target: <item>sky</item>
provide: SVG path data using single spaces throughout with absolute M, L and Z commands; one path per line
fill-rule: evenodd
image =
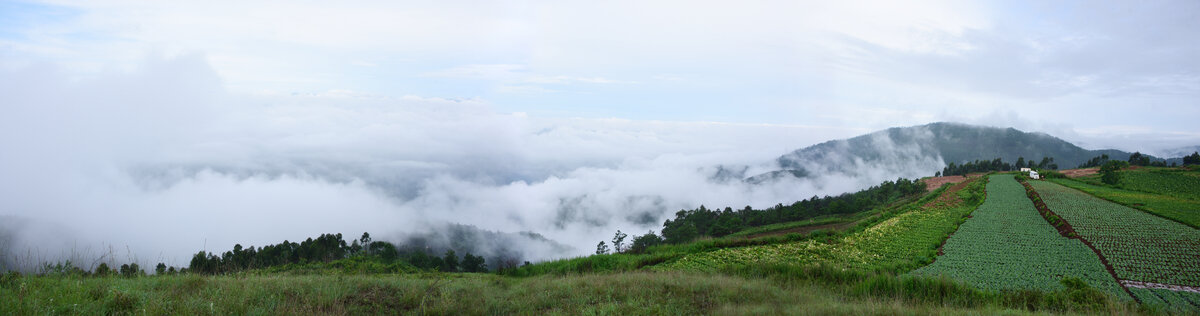
M 852 191 L 882 180 L 937 169 L 926 163 L 908 173 L 884 172 L 754 188 L 707 179 L 717 165 L 745 166 L 765 171 L 773 158 L 800 147 L 891 127 L 950 121 L 1044 132 L 1092 149 L 1107 148 L 1157 153 L 1200 144 L 1200 37 L 1200 1 L 1156 1 L 1099 3 L 1092 1 L 756 1 L 737 3 L 699 1 L 527 2 L 442 1 L 434 2 L 211 1 L 191 2 L 100 1 L 0 1 L 0 175 L 0 216 L 7 216 L 9 236 L 0 239 L 9 250 L 27 244 L 41 257 L 122 247 L 123 260 L 180 260 L 200 248 L 226 249 L 236 242 L 259 245 L 331 232 L 376 231 L 387 237 L 416 232 L 441 223 L 459 223 L 502 232 L 533 231 L 577 249 L 564 253 L 530 253 L 540 259 L 582 254 L 617 229 L 637 232 L 655 229 L 675 210 L 705 205 L 763 207 L 816 195 Z

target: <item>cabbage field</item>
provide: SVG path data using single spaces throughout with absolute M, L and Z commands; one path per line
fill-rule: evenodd
M 1130 288 L 1130 291 L 1144 304 L 1166 309 L 1175 312 L 1181 312 L 1194 311 L 1200 308 L 1200 293 L 1187 292 L 1181 291 L 1175 291 L 1163 289 Z
M 1036 289 L 1050 291 L 1062 289 L 1060 281 L 1063 277 L 1075 277 L 1104 292 L 1128 299 L 1128 295 L 1106 269 L 1095 253 L 1079 240 L 1064 237 L 1041 216 L 1026 195 L 1024 187 L 1016 181 L 1012 175 L 992 175 L 987 186 L 987 199 L 943 246 L 943 254 L 932 264 L 916 270 L 912 274 L 933 276 L 942 275 L 984 288 L 998 290 Z
M 1033 181 L 1032 185 L 1041 195 L 1048 207 L 1071 224 L 1080 237 L 1090 242 L 1109 262 L 1115 270 L 1118 278 L 1137 281 L 1190 286 L 1200 286 L 1200 231 L 1179 223 L 1091 196 L 1082 192 L 1044 181 Z

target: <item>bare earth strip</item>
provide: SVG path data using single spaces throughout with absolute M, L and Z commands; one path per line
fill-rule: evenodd
M 1189 292 L 1196 293 L 1200 293 L 1200 287 L 1195 287 L 1178 285 L 1136 281 L 1130 280 L 1120 280 L 1121 284 L 1127 287 L 1150 289 L 1163 289 L 1175 291 Z

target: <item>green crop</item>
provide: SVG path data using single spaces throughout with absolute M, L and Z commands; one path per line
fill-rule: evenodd
M 1041 216 L 1027 196 L 1024 188 L 1010 175 L 996 175 L 991 177 L 987 186 L 987 199 L 945 244 L 942 255 L 932 264 L 912 272 L 917 275 L 942 275 L 956 279 L 984 288 L 998 290 L 1013 290 L 1036 289 L 1049 291 L 1063 289 L 1060 280 L 1064 277 L 1076 277 L 1104 292 L 1120 297 L 1129 298 L 1117 282 L 1105 268 L 1097 256 L 1081 241 L 1064 237 Z
M 831 240 L 810 240 L 750 247 L 730 248 L 701 253 L 691 254 L 659 268 L 665 269 L 715 271 L 724 267 L 758 263 L 781 263 L 801 265 L 821 265 L 860 270 L 908 270 L 928 263 L 936 253 L 937 248 L 948 235 L 953 232 L 975 206 L 972 202 L 982 195 L 982 181 L 977 181 L 956 193 L 948 191 L 939 198 L 925 206 L 909 205 L 910 210 L 899 214 L 857 232 Z
M 1031 183 L 1041 195 L 1048 207 L 1068 221 L 1082 238 L 1090 242 L 1110 262 L 1119 278 L 1147 282 L 1194 286 L 1200 286 L 1200 231 L 1182 224 L 1097 198 L 1082 192 L 1044 181 L 1036 181 Z

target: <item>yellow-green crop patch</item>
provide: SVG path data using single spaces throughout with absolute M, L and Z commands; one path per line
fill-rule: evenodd
M 937 248 L 975 206 L 971 203 L 946 203 L 942 201 L 927 207 L 909 204 L 910 211 L 901 213 L 863 230 L 829 242 L 810 240 L 750 247 L 730 248 L 687 255 L 660 268 L 713 271 L 723 267 L 759 263 L 783 263 L 801 265 L 818 264 L 837 267 L 866 270 L 897 267 L 915 267 L 928 262 L 936 253 Z M 955 197 L 961 195 L 982 194 L 982 181 L 976 180 L 959 192 L 947 191 L 943 194 Z
M 1104 292 L 1128 299 L 1128 296 L 1094 253 L 1081 241 L 1064 237 L 1039 214 L 1025 193 L 1024 188 L 1010 175 L 994 175 L 988 180 L 986 200 L 944 245 L 942 255 L 932 264 L 912 272 L 917 275 L 942 275 L 987 289 L 1000 290 L 1037 289 L 1047 291 L 1059 290 L 1064 287 L 1059 281 L 1064 277 L 1075 277 Z
M 1078 234 L 1093 245 L 1105 257 L 1116 272 L 1118 278 L 1137 281 L 1192 286 L 1200 286 L 1200 230 L 1127 207 L 1100 199 L 1076 190 L 1045 181 L 1033 181 L 1032 185 L 1039 193 L 1049 208 L 1071 224 Z

